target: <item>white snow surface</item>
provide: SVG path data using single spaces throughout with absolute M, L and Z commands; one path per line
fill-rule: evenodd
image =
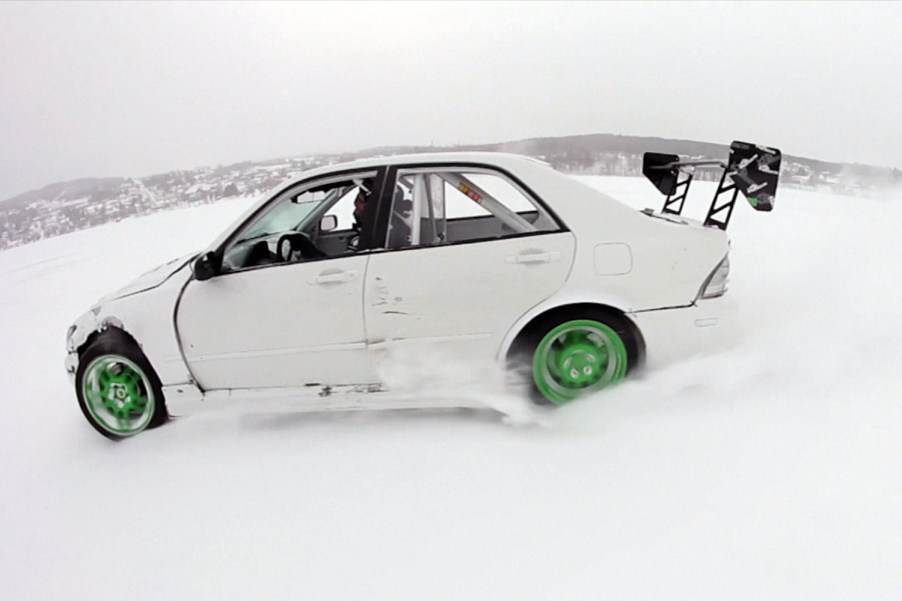
M 741 306 L 744 330 L 733 349 L 715 356 L 693 357 L 533 420 L 520 398 L 491 399 L 493 406 L 509 405 L 514 424 L 490 410 L 258 416 L 217 411 L 185 418 L 118 444 L 100 437 L 83 419 L 63 368 L 65 329 L 96 300 L 157 264 L 206 245 L 251 202 L 239 199 L 116 223 L 0 252 L 0 393 L 0 599 L 338 599 L 345 600 L 610 599 L 902 599 L 902 197 L 874 200 L 782 189 L 770 214 L 737 205 L 731 226 L 731 294 Z M 644 179 L 591 176 L 586 181 L 639 208 L 660 206 L 662 199 Z M 697 182 L 686 213 L 704 214 L 713 185 Z

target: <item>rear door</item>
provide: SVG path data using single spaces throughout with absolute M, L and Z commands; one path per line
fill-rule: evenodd
M 505 334 L 521 314 L 559 290 L 569 274 L 575 250 L 574 238 L 528 190 L 510 176 L 485 167 L 457 167 L 452 165 L 390 170 L 387 184 L 394 184 L 391 194 L 383 193 L 383 200 L 392 202 L 386 235 L 386 251 L 371 254 L 364 290 L 364 308 L 368 344 L 378 366 L 390 372 L 421 369 L 420 361 L 464 360 L 490 366 Z

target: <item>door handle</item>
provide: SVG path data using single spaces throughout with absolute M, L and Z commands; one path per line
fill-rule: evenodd
M 525 251 L 515 255 L 506 257 L 505 262 L 513 264 L 525 264 L 546 263 L 558 260 L 560 260 L 562 256 L 559 251 L 543 252 Z
M 334 283 L 344 283 L 352 281 L 356 277 L 357 273 L 356 271 L 343 271 L 327 270 L 312 278 L 308 283 L 312 285 L 320 285 Z

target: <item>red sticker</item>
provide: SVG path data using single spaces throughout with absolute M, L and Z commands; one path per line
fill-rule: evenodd
M 480 204 L 482 200 L 482 196 L 469 187 L 465 183 L 461 182 L 458 187 L 461 192 L 465 194 L 474 201 Z

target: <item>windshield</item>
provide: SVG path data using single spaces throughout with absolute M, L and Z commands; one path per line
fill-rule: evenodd
M 283 232 L 296 231 L 311 213 L 323 204 L 330 204 L 341 195 L 338 189 L 332 189 L 327 192 L 314 190 L 306 191 L 281 203 L 268 212 L 249 228 L 236 243 L 240 243 Z
M 307 240 L 307 253 L 312 256 L 333 256 L 316 246 L 323 234 L 319 229 L 320 220 L 327 212 L 340 205 L 347 205 L 337 217 L 340 224 L 344 213 L 354 209 L 354 200 L 367 181 L 371 187 L 375 172 L 364 172 L 307 185 L 306 189 L 301 186 L 287 191 L 271 202 L 270 206 L 244 227 L 233 242 L 228 245 L 223 252 L 222 271 L 227 272 L 268 264 L 287 263 L 295 250 L 291 245 L 300 244 L 298 235 Z M 288 242 L 289 247 L 279 248 L 279 242 L 287 238 L 295 242 Z M 348 223 L 348 236 L 353 234 Z M 334 253 L 336 249 L 329 246 L 330 252 Z

